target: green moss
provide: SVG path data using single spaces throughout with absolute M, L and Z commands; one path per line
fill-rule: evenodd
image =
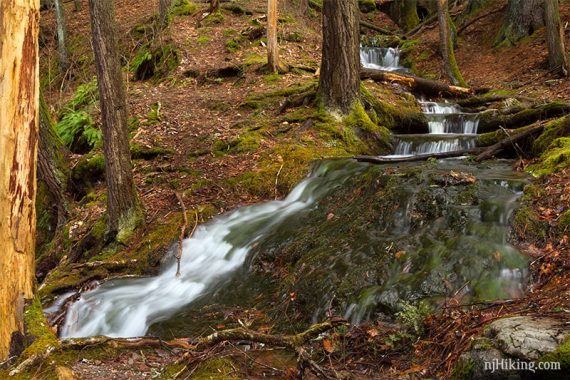
M 182 16 L 191 15 L 197 12 L 198 8 L 195 4 L 188 0 L 176 0 L 173 5 L 171 9 L 171 14 L 175 16 Z
M 562 169 L 570 166 L 570 137 L 557 138 L 544 153 L 540 157 L 539 162 L 528 167 L 528 169 L 533 175 L 540 176 L 553 173 L 560 169 Z
M 39 297 L 35 297 L 30 305 L 26 309 L 24 313 L 24 323 L 26 331 L 26 335 L 27 339 L 30 339 L 29 345 L 22 354 L 20 358 L 23 359 L 27 358 L 35 354 L 45 352 L 48 347 L 59 348 L 59 342 L 57 338 L 50 328 L 45 318 Z
M 222 357 L 208 360 L 204 362 L 199 365 L 194 373 L 193 372 L 192 378 L 196 380 L 223 380 L 240 379 L 241 377 L 236 374 L 231 359 Z
M 151 44 L 143 44 L 138 50 L 130 65 L 130 70 L 134 75 L 136 80 L 144 80 L 152 78 L 157 79 L 163 79 L 169 75 L 180 64 L 180 53 L 178 48 L 171 43 L 167 43 L 156 46 L 152 46 Z
M 228 153 L 243 153 L 255 151 L 259 148 L 261 141 L 261 135 L 256 132 L 250 132 L 243 135 L 228 141 L 223 140 L 219 140 L 215 141 L 212 147 L 212 151 L 216 156 L 220 156 L 224 155 Z
M 271 83 L 278 81 L 281 78 L 278 72 L 275 72 L 264 76 L 263 78 L 266 82 Z
M 538 361 L 543 362 L 556 362 L 560 363 L 562 373 L 567 373 L 570 369 L 570 338 L 567 338 L 555 351 L 545 355 Z
M 513 229 L 520 238 L 529 240 L 533 239 L 537 240 L 544 241 L 548 235 L 550 228 L 548 222 L 543 221 L 537 213 L 530 207 L 526 205 L 523 205 L 516 210 L 513 221 Z
M 376 1 L 374 0 L 358 0 L 358 4 L 361 11 L 365 13 L 368 13 L 373 11 L 376 10 Z
M 559 220 L 559 224 L 562 229 L 569 229 L 570 227 L 570 209 L 565 210 L 560 216 Z
M 453 369 L 451 375 L 451 380 L 460 380 L 471 379 L 473 373 L 474 367 L 474 361 L 470 358 L 466 359 L 460 359 Z
M 118 227 L 118 231 L 115 239 L 117 242 L 126 246 L 129 242 L 134 234 L 136 229 L 143 224 L 144 220 L 144 213 L 141 205 L 136 205 L 124 215 L 120 218 Z
M 198 44 L 199 44 L 203 45 L 209 43 L 211 40 L 209 36 L 201 35 L 203 36 L 199 36 L 197 39 Z
M 223 23 L 224 19 L 225 19 L 221 11 L 217 11 L 208 15 L 202 22 L 202 24 L 206 26 L 210 26 Z
M 147 147 L 136 143 L 132 143 L 130 147 L 131 155 L 131 159 L 136 159 L 151 160 L 160 157 L 172 155 L 174 154 L 174 150 L 161 147 Z
M 534 154 L 539 154 L 545 152 L 552 144 L 556 139 L 561 137 L 570 135 L 570 118 L 563 117 L 550 122 L 545 126 L 544 132 L 534 141 L 532 146 L 532 150 Z
M 251 53 L 247 55 L 246 55 L 244 59 L 243 64 L 247 66 L 259 65 L 263 65 L 267 64 L 267 57 L 256 53 Z
M 304 37 L 303 36 L 300 32 L 296 31 L 288 33 L 284 36 L 284 40 L 290 42 L 294 42 L 299 43 L 304 41 Z
M 230 53 L 234 53 L 239 50 L 241 46 L 240 43 L 239 39 L 236 39 L 234 38 L 227 41 L 226 42 L 225 47 L 227 52 Z

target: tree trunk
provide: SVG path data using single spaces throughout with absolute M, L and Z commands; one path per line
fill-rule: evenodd
M 403 31 L 406 32 L 410 31 L 418 25 L 420 21 L 417 10 L 417 0 L 403 0 L 399 1 L 394 1 L 390 3 L 387 10 L 388 14 L 392 20 L 394 20 Z
M 267 23 L 267 37 L 268 59 L 268 65 L 272 72 L 277 72 L 279 68 L 279 57 L 277 35 L 278 7 L 277 6 L 278 0 L 268 0 Z
M 563 76 L 569 76 L 569 66 L 564 44 L 564 32 L 560 21 L 559 4 L 558 0 L 545 0 L 545 9 L 546 35 L 548 50 L 548 59 L 549 69 Z
M 348 113 L 355 102 L 359 99 L 360 83 L 359 73 L 360 69 L 359 44 L 359 12 L 357 0 L 338 1 L 334 0 L 323 0 L 323 35 L 322 56 L 319 88 L 319 92 L 325 107 L 332 111 L 339 111 L 344 114 Z
M 62 0 L 54 0 L 54 4 L 57 26 L 57 32 L 58 48 L 60 71 L 64 75 L 69 67 L 69 63 L 67 47 L 66 42 L 66 25 L 64 12 Z
M 507 9 L 504 15 L 502 25 L 495 41 L 495 46 L 512 46 L 517 43 L 520 39 L 533 33 L 544 25 L 544 0 L 508 0 Z
M 17 341 L 21 344 L 24 331 L 23 321 L 25 300 L 31 299 L 33 291 L 35 234 L 36 216 L 35 212 L 39 85 L 38 43 L 39 27 L 39 0 L 1 0 L 0 5 L 0 169 L 0 279 L 0 361 L 5 360 L 10 354 L 15 354 Z
M 165 28 L 169 23 L 170 10 L 172 6 L 172 0 L 159 0 L 159 16 L 162 29 L 163 28 Z
M 108 200 L 108 238 L 122 241 L 122 233 L 129 233 L 123 229 L 133 229 L 139 216 L 140 211 L 133 179 L 128 137 L 127 111 L 125 91 L 118 52 L 113 0 L 89 0 L 92 32 L 92 41 L 95 54 L 96 69 L 100 96 L 107 190 Z
M 220 0 L 210 0 L 210 7 L 209 12 L 212 13 L 219 11 L 220 5 Z
M 466 84 L 463 78 L 456 61 L 450 29 L 450 25 L 452 21 L 449 15 L 448 6 L 448 0 L 438 0 L 437 4 L 438 6 L 439 33 L 440 41 L 440 48 L 444 64 L 444 68 L 446 75 L 450 82 L 454 85 L 466 87 Z
M 77 12 L 81 10 L 81 0 L 74 0 L 74 8 L 75 12 Z

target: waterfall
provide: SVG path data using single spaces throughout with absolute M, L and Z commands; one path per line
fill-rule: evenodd
M 314 201 L 342 183 L 343 176 L 347 178 L 343 170 L 336 170 L 332 173 L 328 174 L 328 163 L 323 163 L 306 179 L 299 183 L 284 200 L 271 202 L 240 208 L 197 228 L 192 238 L 184 240 L 181 262 L 181 277 L 176 277 L 176 262 L 171 262 L 155 277 L 110 281 L 95 289 L 81 294 L 81 298 L 69 308 L 61 334 L 62 338 L 84 337 L 98 335 L 104 335 L 114 337 L 134 337 L 144 335 L 152 323 L 166 319 L 194 300 L 229 274 L 243 265 L 251 246 L 267 232 L 294 215 L 311 206 Z
M 385 70 L 389 71 L 404 70 L 406 69 L 399 65 L 400 56 L 400 52 L 398 48 L 361 47 L 360 50 L 360 57 L 363 67 L 371 69 Z

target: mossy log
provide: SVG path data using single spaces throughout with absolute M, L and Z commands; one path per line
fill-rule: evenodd
M 359 22 L 360 26 L 365 28 L 370 29 L 382 34 L 395 36 L 397 34 L 393 32 L 383 28 L 377 26 L 371 23 L 361 20 Z
M 481 133 L 491 132 L 500 128 L 511 129 L 524 126 L 529 125 L 537 121 L 561 116 L 570 113 L 570 104 L 562 102 L 554 102 L 540 105 L 536 105 L 511 115 L 498 114 L 495 112 L 485 112 L 480 114 L 480 118 L 478 130 Z
M 456 104 L 462 107 L 474 108 L 486 105 L 493 103 L 510 99 L 515 99 L 521 102 L 533 104 L 536 103 L 536 99 L 528 97 L 516 95 L 510 95 L 483 95 L 473 96 L 468 98 L 462 99 L 457 99 Z
M 390 82 L 401 84 L 407 86 L 413 91 L 428 96 L 438 96 L 463 97 L 473 94 L 473 89 L 450 85 L 440 82 L 418 77 L 413 75 L 397 73 L 388 71 L 369 69 L 362 69 L 360 75 L 361 79 L 371 79 L 375 81 Z
M 476 157 L 476 161 L 481 161 L 492 158 L 500 153 L 507 148 L 513 146 L 518 142 L 540 134 L 544 129 L 544 125 L 540 125 L 528 129 L 522 132 L 506 138 L 502 140 L 496 144 L 492 145 L 487 148 L 481 153 Z

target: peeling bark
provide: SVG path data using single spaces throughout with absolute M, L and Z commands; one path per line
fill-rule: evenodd
M 39 24 L 39 0 L 1 0 L 0 5 L 0 169 L 0 240 L 0 304 L 0 362 L 8 356 L 13 336 L 21 336 L 24 330 L 23 315 L 25 300 L 31 299 L 33 287 L 35 235 L 36 215 L 35 211 L 39 86 L 38 44 Z

